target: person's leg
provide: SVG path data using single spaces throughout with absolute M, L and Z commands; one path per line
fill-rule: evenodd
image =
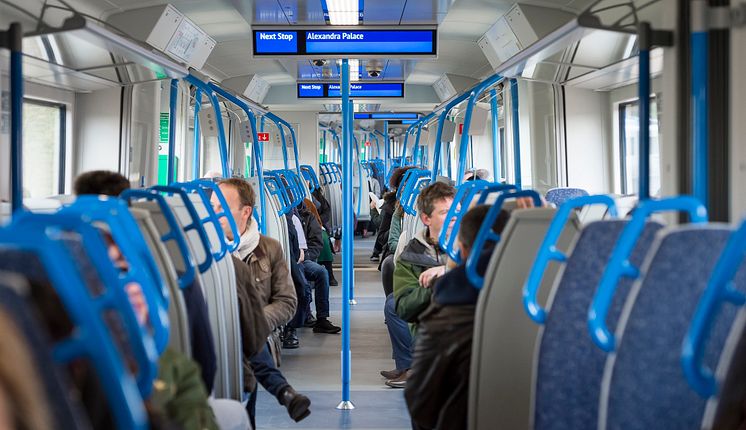
M 385 320 L 389 334 L 392 346 L 396 368 L 397 372 L 402 372 L 410 368 L 412 363 L 412 339 L 408 324 L 398 316 L 395 310 L 395 300 L 393 294 L 389 294 L 386 298 L 384 309 Z
M 275 364 L 270 352 L 267 343 L 264 348 L 250 359 L 251 366 L 257 380 L 269 393 L 276 397 L 279 403 L 287 408 L 289 414 L 295 421 L 299 421 L 309 415 L 310 400 L 307 396 L 297 393 L 290 385 Z M 252 394 L 254 404 L 252 407 L 255 412 L 256 392 Z M 250 397 L 249 403 L 252 404 L 252 398 Z M 249 410 L 250 415 L 253 412 Z
M 333 325 L 328 319 L 329 315 L 329 288 L 328 275 L 325 269 L 320 265 L 312 261 L 305 261 L 304 264 L 306 276 L 313 286 L 316 311 L 316 323 L 314 326 L 314 333 L 326 333 L 333 334 L 341 332 L 341 328 Z
M 394 256 L 395 255 L 391 254 L 386 257 L 383 261 L 381 267 L 381 274 L 382 284 L 384 292 L 387 297 L 393 293 L 393 276 L 395 267 Z

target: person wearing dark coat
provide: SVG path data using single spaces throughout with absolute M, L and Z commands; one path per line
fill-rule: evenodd
M 470 365 L 475 312 L 479 291 L 468 281 L 465 264 L 461 264 L 437 279 L 432 287 L 433 291 L 431 305 L 419 316 L 419 325 L 413 355 L 411 373 L 407 381 L 404 394 L 412 421 L 413 430 L 467 428 L 467 420 Z M 473 243 L 490 207 L 485 204 L 473 208 L 464 215 L 458 235 L 462 258 L 464 262 L 468 259 Z M 480 256 L 477 266 L 477 272 L 484 276 L 494 248 L 492 243 Z M 508 212 L 501 210 L 491 229 L 498 234 L 502 232 L 509 218 Z

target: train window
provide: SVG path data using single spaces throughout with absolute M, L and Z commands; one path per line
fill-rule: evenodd
M 637 194 L 639 184 L 639 102 L 635 100 L 619 104 L 618 110 L 619 120 L 620 146 L 619 150 L 621 163 L 621 190 L 623 194 Z M 660 195 L 660 161 L 658 100 L 653 96 L 650 106 L 650 195 L 655 196 Z
M 65 145 L 66 105 L 31 99 L 24 99 L 23 108 L 23 173 L 24 197 L 45 197 L 56 194 L 64 194 L 64 176 Z

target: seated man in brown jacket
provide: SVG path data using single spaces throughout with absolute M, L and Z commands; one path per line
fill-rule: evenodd
M 234 256 L 244 262 L 250 271 L 237 270 L 237 289 L 255 289 L 262 303 L 264 316 L 271 331 L 284 324 L 293 317 L 297 303 L 295 291 L 279 242 L 273 239 L 260 234 L 256 223 L 252 218 L 256 195 L 250 184 L 242 179 L 233 178 L 221 181 L 219 185 L 240 232 L 240 245 Z M 264 348 L 252 357 L 244 357 L 244 370 L 253 373 L 259 383 L 278 399 L 279 403 L 287 407 L 290 416 L 296 421 L 300 421 L 310 414 L 310 399 L 294 390 L 276 367 L 266 342 Z M 257 390 L 254 386 L 247 408 L 254 429 Z M 233 234 L 226 219 L 221 217 L 222 227 L 229 240 L 233 240 Z M 217 211 L 223 210 L 219 202 L 213 197 L 213 205 Z

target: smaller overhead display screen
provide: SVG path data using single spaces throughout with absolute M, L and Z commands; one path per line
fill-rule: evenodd
M 426 57 L 432 58 L 437 55 L 437 30 L 428 28 L 410 29 L 368 29 L 364 28 L 332 30 L 326 29 L 284 29 L 253 29 L 253 56 L 296 56 L 316 58 L 327 56 L 335 56 L 357 58 L 388 56 Z
M 355 98 L 399 98 L 404 97 L 404 83 L 375 82 L 350 83 L 350 97 Z M 340 84 L 330 83 L 297 83 L 297 98 L 341 98 L 341 90 Z

